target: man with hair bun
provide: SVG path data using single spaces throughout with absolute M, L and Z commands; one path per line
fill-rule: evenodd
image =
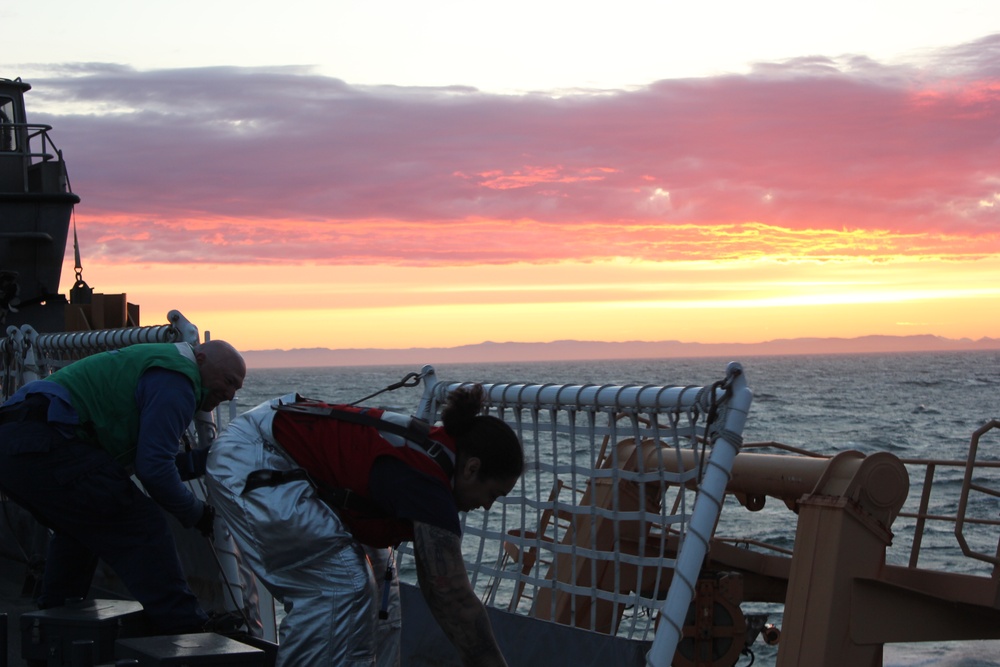
M 419 587 L 431 611 L 466 666 L 506 667 L 484 608 L 470 585 L 462 555 L 459 512 L 491 507 L 496 499 L 509 493 L 523 471 L 523 449 L 514 431 L 499 418 L 482 414 L 483 389 L 478 384 L 451 392 L 438 427 L 409 417 L 380 410 L 328 404 L 291 395 L 262 404 L 238 417 L 215 442 L 209 456 L 206 478 L 213 502 L 229 527 L 245 561 L 287 612 L 280 629 L 277 667 L 398 665 L 398 626 L 391 642 L 378 637 L 379 585 L 386 585 L 380 564 L 374 572 L 365 553 L 379 555 L 403 541 L 413 541 Z

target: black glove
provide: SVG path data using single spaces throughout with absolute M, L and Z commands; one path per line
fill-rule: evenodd
M 209 538 L 213 537 L 215 515 L 216 513 L 214 507 L 205 502 L 203 511 L 201 516 L 194 526 L 202 535 Z

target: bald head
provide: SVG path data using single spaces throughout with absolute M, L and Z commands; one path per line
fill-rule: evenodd
M 196 346 L 195 355 L 199 368 L 202 384 L 206 392 L 199 409 L 205 411 L 214 410 L 221 402 L 232 400 L 238 390 L 242 387 L 246 372 L 246 365 L 240 353 L 230 344 L 221 340 L 211 340 Z

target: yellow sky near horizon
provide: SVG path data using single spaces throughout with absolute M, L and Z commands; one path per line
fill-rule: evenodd
M 292 266 L 200 265 L 106 265 L 85 261 L 83 277 L 97 292 L 114 293 L 125 287 L 130 301 L 140 303 L 143 325 L 165 322 L 167 312 L 177 308 L 204 333 L 230 341 L 240 349 L 450 347 L 487 341 L 546 342 L 554 340 L 639 341 L 673 340 L 707 343 L 754 343 L 780 338 L 934 334 L 948 338 L 997 337 L 1000 285 L 992 277 L 999 275 L 1000 257 L 988 256 L 973 260 L 917 258 L 811 260 L 762 258 L 685 262 L 607 261 L 429 267 L 303 264 Z

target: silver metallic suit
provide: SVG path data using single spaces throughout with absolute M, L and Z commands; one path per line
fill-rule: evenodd
M 243 496 L 244 485 L 249 473 L 259 469 L 288 470 L 298 467 L 273 439 L 272 426 L 277 402 L 294 403 L 294 394 L 262 404 L 236 418 L 213 444 L 208 458 L 206 479 L 212 503 L 229 528 L 245 562 L 272 595 L 284 605 L 285 615 L 281 622 L 276 667 L 374 666 L 378 647 L 378 667 L 398 665 L 400 620 L 397 577 L 393 576 L 393 589 L 387 621 L 377 620 L 388 550 L 366 549 L 354 539 L 334 510 L 320 500 L 307 480 L 293 480 L 278 485 L 256 488 Z

